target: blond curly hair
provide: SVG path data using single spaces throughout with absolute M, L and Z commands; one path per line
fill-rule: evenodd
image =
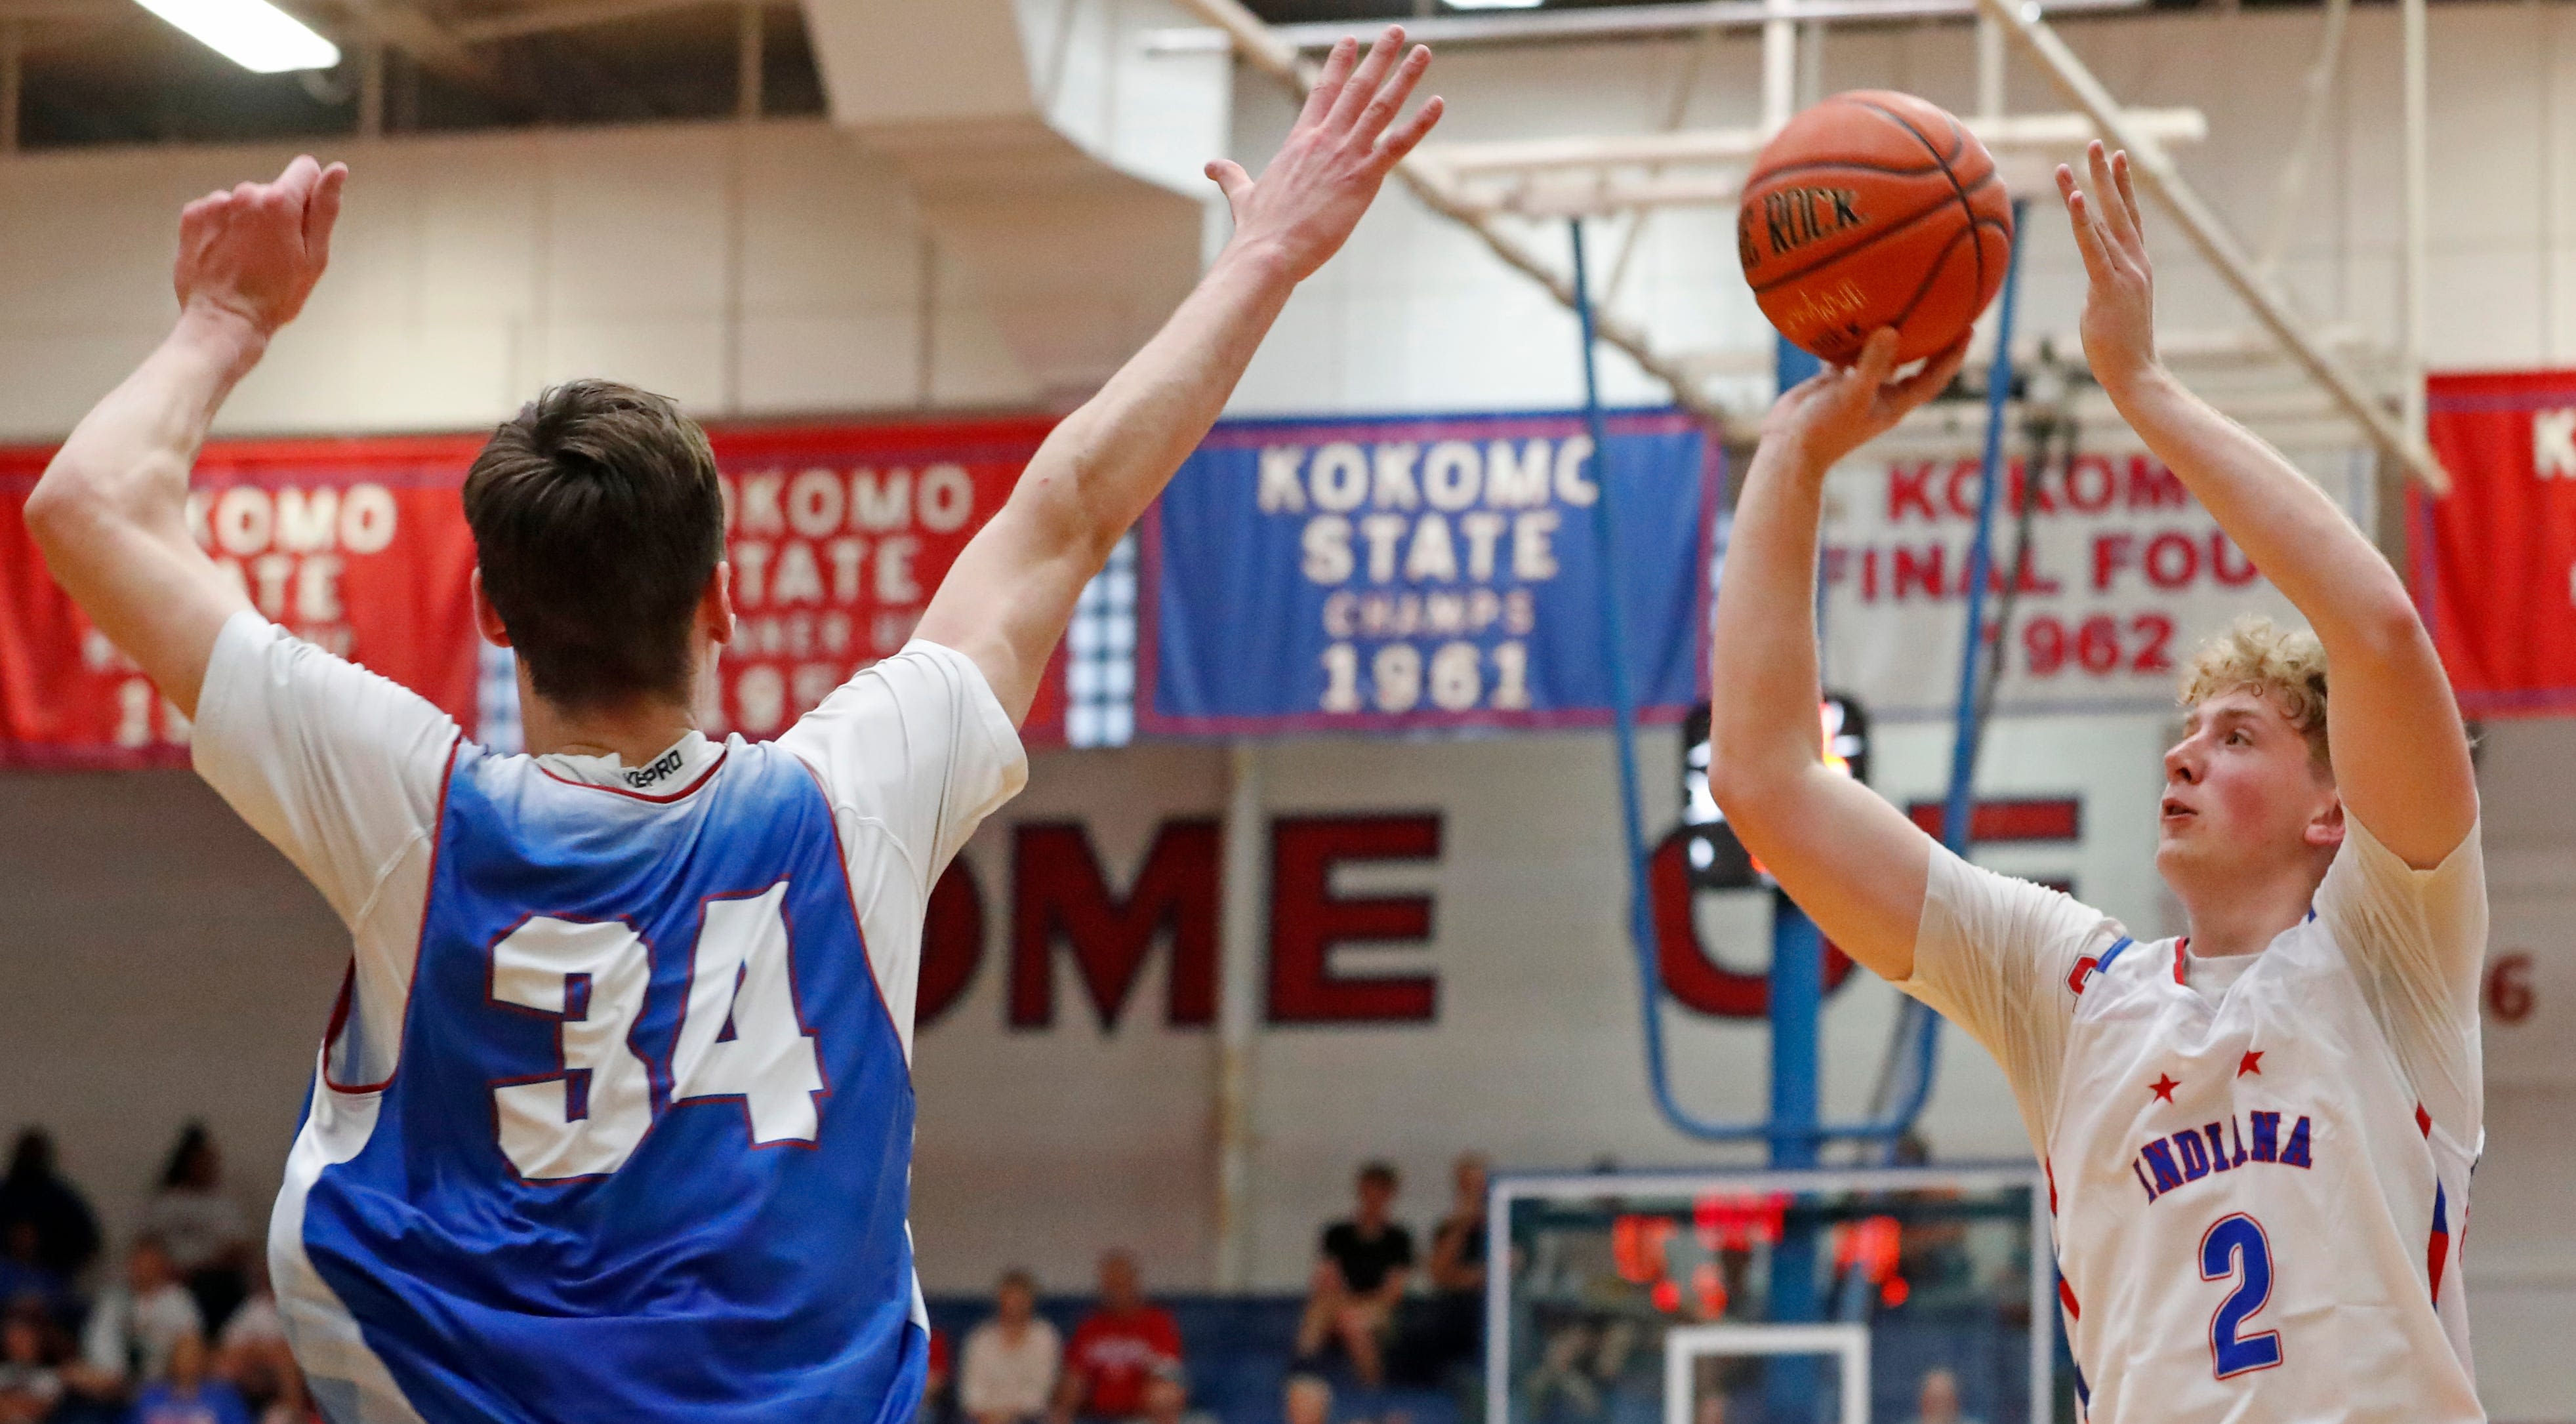
M 2245 616 L 2203 643 L 2184 670 L 2177 701 L 2186 708 L 2230 691 L 2248 688 L 2274 702 L 2306 739 L 2316 767 L 2331 770 L 2327 723 L 2328 670 L 2325 651 L 2315 635 L 2303 629 L 2282 627 L 2262 616 Z

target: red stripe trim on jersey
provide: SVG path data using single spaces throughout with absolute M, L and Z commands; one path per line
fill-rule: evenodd
M 564 777 L 538 763 L 537 769 L 543 774 L 565 785 L 604 792 L 654 804 L 667 804 L 683 798 L 703 786 L 729 755 L 729 747 L 723 747 L 701 773 L 686 786 L 665 794 L 648 794 L 625 788 Z
M 2185 957 L 2189 940 L 2187 936 L 2178 940 L 2174 952 L 2173 976 L 2178 985 L 2187 985 L 2185 970 Z
M 2058 1292 L 2060 1301 L 2070 1319 L 2080 1319 L 2080 1308 L 2077 1298 L 2068 1283 L 2061 1274 L 2058 1283 Z
M 356 1008 L 355 958 L 353 953 L 342 992 L 324 1040 L 320 1062 L 322 1085 L 331 1091 L 348 1095 L 367 1095 L 387 1090 L 399 1074 L 402 1051 L 407 1046 L 409 1011 L 418 997 L 417 978 L 430 924 L 427 901 L 434 895 L 450 786 L 464 743 L 460 730 L 452 739 L 439 782 L 437 806 L 430 833 L 431 852 L 424 884 L 421 923 L 415 942 L 412 969 L 406 980 L 405 1002 L 398 1021 L 394 1069 L 381 1081 L 369 1084 L 345 1085 L 332 1080 L 331 1050 Z
M 2415 1118 L 2420 1134 L 2428 1138 L 2432 1123 L 2429 1113 L 2419 1101 L 2415 1108 Z
M 877 970 L 858 908 L 856 888 L 850 881 L 850 863 L 837 821 L 837 809 L 829 789 L 816 769 L 791 751 L 786 754 L 808 777 L 822 801 L 833 837 L 835 860 L 839 867 L 852 916 L 852 929 L 861 946 L 861 954 L 882 1012 L 890 1029 L 895 1033 L 909 1085 L 913 1082 L 910 1041 L 905 1032 L 905 1025 L 898 1021 Z
M 2444 1270 L 2450 1250 L 2451 1240 L 2447 1222 L 2446 1193 L 2437 1178 L 2437 1192 L 2428 1244 L 2428 1277 L 2432 1302 L 2438 1308 Z
M 2049 1208 L 2053 1218 L 2058 1212 L 2058 1195 L 2053 1173 L 2053 1164 L 2044 1156 L 2043 1163 L 2049 1195 Z

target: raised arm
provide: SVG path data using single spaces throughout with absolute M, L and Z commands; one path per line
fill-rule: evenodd
M 1393 167 L 1437 123 L 1442 103 L 1435 96 L 1399 126 L 1395 118 L 1430 61 L 1427 49 L 1403 50 L 1403 31 L 1391 26 L 1362 60 L 1347 39 L 1334 50 L 1286 143 L 1257 183 L 1231 161 L 1207 166 L 1233 211 L 1235 235 L 1161 331 L 1088 402 L 1056 427 L 1032 460 L 1008 502 L 963 551 L 924 614 L 918 633 L 973 658 L 1014 720 L 1025 717 L 1050 654 L 1065 630 L 1080 591 L 1214 422 L 1294 287 L 1339 250 Z
M 2308 621 L 2325 649 L 2329 668 L 2328 729 L 2338 789 L 2345 806 L 2391 851 L 2418 870 L 2437 866 L 2464 839 L 2478 815 L 2473 769 L 2462 721 L 2438 657 L 2397 573 L 2327 495 L 2259 438 L 2185 389 L 2157 359 L 2153 325 L 2153 280 L 2126 153 L 2108 156 L 2097 141 L 2088 152 L 2089 185 L 2081 188 L 2064 165 L 2056 175 L 2090 279 L 2081 331 L 2089 364 L 2122 416 Z
M 109 639 L 136 662 L 175 706 L 193 718 L 210 651 L 225 621 L 250 605 L 238 582 L 227 578 L 191 538 L 185 516 L 188 474 L 218 408 L 236 383 L 257 363 L 274 333 L 298 313 L 324 267 L 347 169 L 301 156 L 273 183 L 249 183 L 192 202 L 183 212 L 175 284 L 182 312 L 173 331 L 139 368 L 85 417 L 56 455 L 26 505 L 25 518 L 54 576 Z
M 1868 787 L 1823 765 L 1814 608 L 1815 559 L 1824 478 L 1829 468 L 1946 386 L 1965 358 L 1966 338 L 1902 382 L 1890 384 L 1897 340 L 1891 329 L 1873 335 L 1857 367 L 1828 370 L 1784 394 L 1770 415 L 1737 504 L 1714 621 L 1710 788 L 1736 834 L 1834 943 L 1875 972 L 1894 980 L 1910 978 L 1929 865 L 1929 838 Z

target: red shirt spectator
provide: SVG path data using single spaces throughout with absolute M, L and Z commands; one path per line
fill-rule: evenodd
M 1056 1415 L 1061 1419 L 1077 1413 L 1092 1418 L 1120 1420 L 1146 1413 L 1148 1388 L 1158 1379 L 1178 1379 L 1183 1351 L 1176 1321 L 1168 1311 L 1143 1301 L 1136 1265 L 1125 1252 L 1114 1251 L 1103 1257 L 1100 1270 L 1101 1304 L 1079 1324 L 1066 1354 L 1064 1383 Z

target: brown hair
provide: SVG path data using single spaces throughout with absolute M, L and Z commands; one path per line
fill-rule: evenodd
M 486 590 L 540 696 L 567 708 L 590 708 L 648 697 L 687 697 L 690 691 L 689 624 L 723 551 L 724 510 L 714 460 L 704 432 L 667 398 L 615 382 L 582 379 L 549 389 L 498 428 L 472 465 L 462 495 Z
M 2185 671 L 2177 700 L 2187 707 L 2240 688 L 2252 690 L 2273 702 L 2308 742 L 2313 762 L 2321 769 L 2331 769 L 2326 713 L 2328 692 L 2326 653 L 2316 636 L 2303 629 L 2285 629 L 2262 616 L 2246 616 L 2201 644 Z

